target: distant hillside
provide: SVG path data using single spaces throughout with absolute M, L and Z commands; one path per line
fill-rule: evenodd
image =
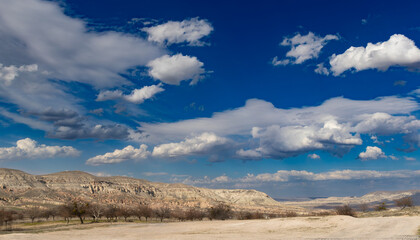
M 199 188 L 181 184 L 172 184 L 152 182 L 145 180 L 119 176 L 111 177 L 99 177 L 80 171 L 69 171 L 43 175 L 32 175 L 19 170 L 7 169 L 0 169 L 0 205 L 6 206 L 27 207 L 35 205 L 57 205 L 76 198 L 81 198 L 89 201 L 112 204 L 132 205 L 142 202 L 157 206 L 162 205 L 173 207 L 197 207 L 206 208 L 222 202 L 232 205 L 235 208 L 241 209 L 268 210 L 278 212 L 289 210 L 301 211 L 302 209 L 291 206 L 286 207 L 273 199 L 266 194 L 255 190 L 245 190 L 239 189 L 235 190 Z
M 414 205 L 420 205 L 420 190 L 408 190 L 406 191 L 379 191 L 366 194 L 360 197 L 337 197 L 319 198 L 311 200 L 305 201 L 282 201 L 283 204 L 292 206 L 296 206 L 313 209 L 330 209 L 344 204 L 348 204 L 354 206 L 366 203 L 371 205 L 378 204 L 382 202 L 386 203 L 390 206 L 394 206 L 394 201 L 401 198 L 409 196 L 412 198 Z

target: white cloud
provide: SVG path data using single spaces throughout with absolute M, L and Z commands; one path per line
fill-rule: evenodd
M 329 70 L 325 67 L 324 68 L 324 63 L 319 63 L 321 64 L 317 64 L 317 68 L 313 71 L 315 71 L 315 73 L 321 74 L 319 75 L 324 75 L 328 76 L 330 74 Z
M 320 159 L 320 156 L 319 155 L 314 153 L 315 154 L 309 154 L 308 157 L 312 159 Z
M 367 160 L 375 160 L 381 158 L 386 158 L 386 156 L 383 151 L 379 147 L 373 146 L 367 146 L 366 150 L 365 152 L 361 152 L 358 157 L 362 160 L 364 161 Z
M 38 144 L 36 141 L 29 138 L 25 138 L 17 141 L 16 143 L 16 147 L 6 147 L 0 148 L 0 159 L 7 160 L 25 159 L 29 159 L 42 158 L 40 159 L 59 157 L 64 157 L 79 156 L 80 152 L 74 148 L 70 146 L 48 146 L 44 144 Z
M 361 120 L 354 128 L 356 132 L 363 133 L 375 133 L 381 135 L 401 134 L 405 134 L 413 132 L 420 128 L 420 120 L 418 120 L 413 116 L 393 116 L 387 113 L 377 112 L 378 113 L 360 115 L 359 117 Z
M 181 81 L 191 80 L 190 85 L 196 84 L 199 80 L 203 78 L 205 71 L 203 68 L 204 64 L 195 57 L 187 56 L 181 54 L 177 54 L 172 56 L 166 55 L 155 59 L 149 62 L 147 65 L 149 68 L 149 75 L 155 79 L 171 85 L 179 85 Z
M 178 21 L 169 21 L 166 23 L 155 26 L 143 28 L 142 31 L 148 32 L 148 40 L 162 44 L 169 45 L 177 43 L 182 43 L 186 42 L 191 46 L 201 46 L 205 44 L 205 43 L 201 41 L 202 38 L 208 36 L 213 30 L 212 25 L 206 20 L 200 20 L 197 18 L 193 18 L 188 20 Z
M 202 178 L 193 178 L 189 176 L 182 179 L 179 178 L 175 179 L 185 184 L 196 185 L 213 185 L 216 183 L 230 183 L 232 184 L 243 183 L 253 184 L 257 184 L 275 182 L 309 181 L 319 181 L 342 180 L 353 180 L 374 179 L 397 178 L 405 178 L 420 177 L 420 171 L 399 170 L 395 171 L 385 171 L 363 170 L 341 170 L 317 173 L 306 171 L 288 170 L 280 170 L 274 173 L 248 174 L 246 176 L 238 178 L 230 178 L 224 175 L 215 178 L 211 178 L 206 176 Z M 223 181 L 218 181 L 219 179 L 223 179 Z
M 4 65 L 0 63 L 0 80 L 6 81 L 5 82 L 6 85 L 10 85 L 13 80 L 20 75 L 19 74 L 19 73 L 26 72 L 33 72 L 38 71 L 38 65 L 34 64 L 28 65 L 24 65 L 17 67 L 13 65 L 7 66 L 2 66 Z
M 216 135 L 213 133 L 205 132 L 201 134 L 193 137 L 187 138 L 183 141 L 175 143 L 168 143 L 159 145 L 154 148 L 152 154 L 155 157 L 175 157 L 192 155 L 213 154 L 217 153 L 219 151 L 225 150 L 230 143 L 228 139 Z
M 137 66 L 144 66 L 150 61 L 167 53 L 164 49 L 138 36 L 112 31 L 97 31 L 88 28 L 83 20 L 64 15 L 63 10 L 56 1 L 26 0 L 19 1 L 5 0 L 0 2 L 0 63 L 5 64 L 1 66 L 0 89 L 0 98 L 10 104 L 10 110 L 1 111 L 2 115 L 17 122 L 26 124 L 32 127 L 46 131 L 48 136 L 67 138 L 81 137 L 83 138 L 108 137 L 121 139 L 128 135 L 127 129 L 122 129 L 121 125 L 101 119 L 91 119 L 96 116 L 83 117 L 87 111 L 81 103 L 80 96 L 75 95 L 66 82 L 72 82 L 72 86 L 76 86 L 80 83 L 85 83 L 99 89 L 131 84 L 123 75 Z M 76 112 L 79 116 L 68 119 L 60 119 L 59 122 L 41 119 L 40 113 L 50 108 L 59 111 L 63 109 Z M 128 99 L 134 101 L 139 101 L 137 94 Z M 68 126 L 70 122 L 78 122 L 79 126 Z M 20 109 L 17 114 L 14 109 Z
M 404 159 L 408 161 L 416 161 L 416 158 L 412 157 L 410 157 L 404 156 Z
M 12 61 L 18 54 L 25 58 L 18 61 L 26 61 L 30 59 L 44 69 L 51 72 L 52 76 L 68 81 L 76 81 L 90 84 L 96 87 L 109 87 L 116 86 L 127 81 L 118 73 L 123 73 L 129 68 L 136 66 L 143 66 L 151 60 L 161 55 L 164 51 L 141 38 L 117 32 L 101 32 L 89 31 L 82 20 L 64 15 L 62 9 L 55 2 L 35 0 L 16 1 L 12 0 L 5 0 L 0 2 L 0 32 L 3 36 L 0 40 L 6 41 L 0 49 L 13 47 L 13 49 L 6 49 L 5 52 L 14 51 L 12 56 L 0 56 L 0 62 Z
M 237 140 L 239 144 L 232 146 L 236 158 L 249 159 L 274 158 L 279 159 L 290 157 L 317 150 L 323 150 L 338 156 L 345 154 L 354 146 L 363 144 L 360 134 L 380 135 L 399 134 L 412 134 L 420 128 L 419 121 L 414 116 L 406 115 L 420 108 L 412 98 L 385 97 L 367 101 L 358 101 L 341 98 L 330 99 L 319 106 L 288 109 L 275 108 L 271 103 L 261 100 L 254 99 L 248 100 L 244 107 L 213 114 L 211 118 L 199 118 L 170 123 L 161 123 L 155 124 L 141 123 L 139 141 L 158 143 L 177 142 L 192 134 L 198 135 L 204 132 L 211 132 L 218 136 Z
M 286 65 L 290 63 L 295 64 L 300 64 L 310 59 L 318 58 L 319 54 L 324 46 L 329 42 L 327 41 L 335 40 L 339 40 L 338 36 L 334 35 L 327 35 L 324 37 L 316 36 L 314 33 L 310 32 L 306 35 L 302 35 L 299 33 L 293 37 L 289 38 L 285 37 L 280 45 L 285 46 L 290 46 L 291 50 L 286 53 L 287 59 L 281 60 L 277 60 L 277 56 L 273 60 L 273 65 Z
M 98 95 L 96 101 L 102 101 L 119 99 L 123 99 L 129 102 L 136 103 L 134 104 L 139 104 L 143 103 L 146 99 L 150 99 L 151 98 L 156 94 L 161 92 L 165 90 L 161 87 L 161 84 L 159 84 L 157 85 L 146 86 L 140 89 L 134 89 L 131 93 L 131 94 L 126 95 L 125 96 L 121 90 L 108 91 L 101 91 Z
M 86 164 L 95 166 L 103 164 L 110 164 L 119 163 L 130 160 L 136 160 L 136 161 L 145 159 L 149 157 L 151 153 L 147 151 L 147 145 L 143 144 L 138 148 L 134 148 L 134 147 L 130 145 L 121 150 L 117 149 L 113 152 L 110 152 L 103 155 L 99 155 L 88 159 L 86 162 Z
M 166 172 L 142 172 L 142 175 L 149 177 L 158 176 L 164 176 L 169 174 Z
M 351 47 L 341 54 L 337 55 L 332 55 L 330 59 L 331 70 L 334 76 L 337 76 L 348 70 L 353 69 L 356 71 L 360 71 L 370 69 L 376 69 L 381 71 L 385 71 L 392 66 L 396 66 L 405 67 L 409 69 L 420 69 L 420 49 L 416 47 L 414 41 L 401 34 L 394 34 L 387 41 L 375 43 L 368 43 L 366 47 Z
M 386 97 L 363 101 L 359 100 L 352 100 L 339 97 L 330 99 L 318 106 L 287 109 L 276 108 L 272 103 L 263 100 L 255 99 L 251 99 L 247 100 L 245 106 L 221 112 L 217 112 L 208 118 L 199 118 L 186 120 L 170 123 L 150 123 L 142 122 L 139 130 L 145 133 L 149 137 L 142 139 L 143 141 L 158 142 L 162 140 L 176 141 L 184 138 L 192 133 L 212 132 L 219 136 L 237 135 L 246 136 L 250 136 L 251 130 L 255 127 L 265 128 L 273 125 L 284 126 L 295 126 L 299 127 L 317 124 L 322 127 L 326 121 L 336 118 L 337 123 L 355 125 L 371 115 L 364 115 L 380 112 L 391 114 L 405 115 L 419 109 L 418 103 L 410 98 Z

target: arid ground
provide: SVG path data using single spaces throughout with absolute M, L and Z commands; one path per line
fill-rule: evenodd
M 347 216 L 327 216 L 325 217 L 307 217 L 285 218 L 266 220 L 243 220 L 186 222 L 160 223 L 143 224 L 139 223 L 117 224 L 101 226 L 84 229 L 74 229 L 59 231 L 36 233 L 18 233 L 3 235 L 0 236 L 0 240 L 13 239 L 52 240 L 52 239 L 69 240 L 97 239 L 108 240 L 122 239 L 126 240 L 137 239 L 169 239 L 173 240 L 196 239 L 238 239 L 242 240 L 251 239 L 312 239 L 321 238 L 344 239 L 420 239 L 417 236 L 420 225 L 420 216 L 411 217 L 407 216 L 391 217 L 383 217 L 355 218 Z

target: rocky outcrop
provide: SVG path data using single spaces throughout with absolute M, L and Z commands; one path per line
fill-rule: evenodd
M 152 205 L 163 205 L 173 207 L 196 207 L 207 208 L 219 203 L 227 203 L 238 209 L 270 210 L 279 211 L 297 209 L 290 206 L 286 207 L 273 199 L 266 194 L 255 190 L 247 190 L 237 189 L 233 190 L 223 189 L 213 189 L 199 188 L 181 184 L 172 184 L 152 182 L 145 180 L 119 176 L 113 177 L 98 177 L 84 172 L 76 171 L 68 171 L 45 175 L 32 175 L 18 170 L 8 169 L 0 169 L 0 204 L 7 205 L 21 206 L 22 207 L 36 205 L 54 205 L 69 201 L 75 198 L 81 198 L 88 201 L 104 203 L 130 205 L 142 203 L 147 203 Z

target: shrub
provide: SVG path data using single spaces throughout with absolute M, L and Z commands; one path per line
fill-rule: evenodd
M 336 208 L 336 213 L 339 215 L 346 215 L 350 216 L 355 217 L 355 215 L 356 215 L 354 210 L 348 205 L 344 205 Z
M 413 202 L 411 197 L 409 195 L 408 197 L 404 197 L 400 199 L 396 200 L 395 201 L 396 206 L 401 207 L 401 209 L 403 209 L 407 207 L 411 207 L 413 206 Z
M 222 220 L 231 219 L 233 214 L 231 208 L 229 205 L 223 204 L 222 203 L 214 207 L 211 207 L 208 211 L 208 216 L 210 220 L 215 219 Z
M 186 218 L 187 220 L 191 220 L 192 221 L 196 219 L 197 220 L 201 220 L 205 217 L 205 213 L 197 209 L 193 208 L 189 209 L 186 213 Z
M 375 206 L 375 210 L 378 211 L 382 211 L 387 210 L 387 207 L 385 202 L 380 203 L 379 205 Z

